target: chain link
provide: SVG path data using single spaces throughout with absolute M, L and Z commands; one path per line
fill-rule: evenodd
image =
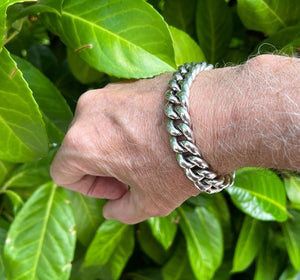
M 177 72 L 173 73 L 173 77 L 169 82 L 169 88 L 165 93 L 167 101 L 165 112 L 168 118 L 167 128 L 170 135 L 170 139 L 171 147 L 176 154 L 176 157 L 179 164 L 183 169 L 186 175 L 194 184 L 199 190 L 208 193 L 216 193 L 233 184 L 235 173 L 233 172 L 229 174 L 219 176 L 212 171 L 208 163 L 203 159 L 201 154 L 195 143 L 193 135 L 191 119 L 188 111 L 189 105 L 189 97 L 191 85 L 197 75 L 202 71 L 213 69 L 213 66 L 204 62 L 198 63 L 192 62 L 179 66 Z

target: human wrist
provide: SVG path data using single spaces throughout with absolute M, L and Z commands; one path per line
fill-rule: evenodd
M 191 87 L 190 104 L 190 112 L 192 120 L 194 133 L 197 145 L 200 149 L 203 157 L 217 174 L 227 174 L 239 168 L 241 164 L 239 160 L 232 160 L 236 159 L 235 150 L 234 136 L 236 132 L 228 125 L 231 121 L 231 115 L 230 111 L 235 107 L 236 100 L 227 97 L 228 87 L 226 77 L 229 76 L 232 69 L 228 68 L 221 68 L 202 72 L 197 76 Z M 231 152 L 227 152 L 225 147 L 230 143 Z
M 296 170 L 299 166 L 298 138 L 299 134 L 299 106 L 299 78 L 291 79 L 292 75 L 299 77 L 299 60 L 271 55 L 263 55 L 250 60 L 245 65 L 217 69 L 199 73 L 191 87 L 190 104 L 190 112 L 197 145 L 199 146 L 205 159 L 218 174 L 224 174 L 246 166 L 255 166 L 277 168 L 284 168 Z

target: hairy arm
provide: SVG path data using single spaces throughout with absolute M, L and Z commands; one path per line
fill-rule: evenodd
M 136 223 L 152 216 L 161 216 L 166 215 L 188 198 L 199 193 L 178 165 L 173 152 L 170 147 L 169 136 L 166 127 L 167 119 L 164 114 L 164 93 L 171 75 L 165 74 L 154 78 L 128 83 L 111 84 L 102 89 L 90 91 L 82 95 L 77 106 L 74 120 L 51 166 L 51 174 L 54 181 L 60 185 L 90 196 L 109 199 L 103 210 L 104 217 L 111 219 L 115 218 L 126 223 Z M 300 130 L 300 63 L 298 59 L 268 55 L 263 55 L 250 60 L 244 65 L 213 70 L 199 73 L 192 85 L 190 100 L 190 112 L 197 144 L 200 148 L 206 161 L 219 173 L 226 173 L 247 166 L 253 166 L 300 170 L 300 152 L 299 148 Z
M 191 109 L 197 141 L 203 152 L 204 156 L 214 169 L 221 173 L 229 172 L 247 166 L 296 170 L 300 170 L 300 59 L 271 55 L 262 55 L 248 61 L 246 64 L 233 67 L 218 69 L 212 71 L 200 73 L 192 87 Z

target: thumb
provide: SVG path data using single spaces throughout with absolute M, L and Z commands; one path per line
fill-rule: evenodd
M 138 201 L 138 203 L 136 203 L 136 198 L 131 190 L 129 190 L 119 199 L 115 200 L 111 200 L 106 203 L 103 209 L 103 216 L 107 219 L 115 219 L 126 224 L 135 224 L 144 220 L 148 218 L 150 216 L 146 215 L 143 211 L 142 212 L 139 206 L 143 204 L 143 201 Z

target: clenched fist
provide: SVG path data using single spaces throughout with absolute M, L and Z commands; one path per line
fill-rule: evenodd
M 104 217 L 108 219 L 117 219 L 125 223 L 136 223 L 152 216 L 162 216 L 166 215 L 188 198 L 199 193 L 192 183 L 186 177 L 182 169 L 178 166 L 174 152 L 170 149 L 169 135 L 166 129 L 166 118 L 164 114 L 164 93 L 167 87 L 170 74 L 165 74 L 152 79 L 147 79 L 133 82 L 110 84 L 103 89 L 88 91 L 80 97 L 73 121 L 57 154 L 51 166 L 51 174 L 54 181 L 59 185 L 92 197 L 109 199 L 103 210 Z

